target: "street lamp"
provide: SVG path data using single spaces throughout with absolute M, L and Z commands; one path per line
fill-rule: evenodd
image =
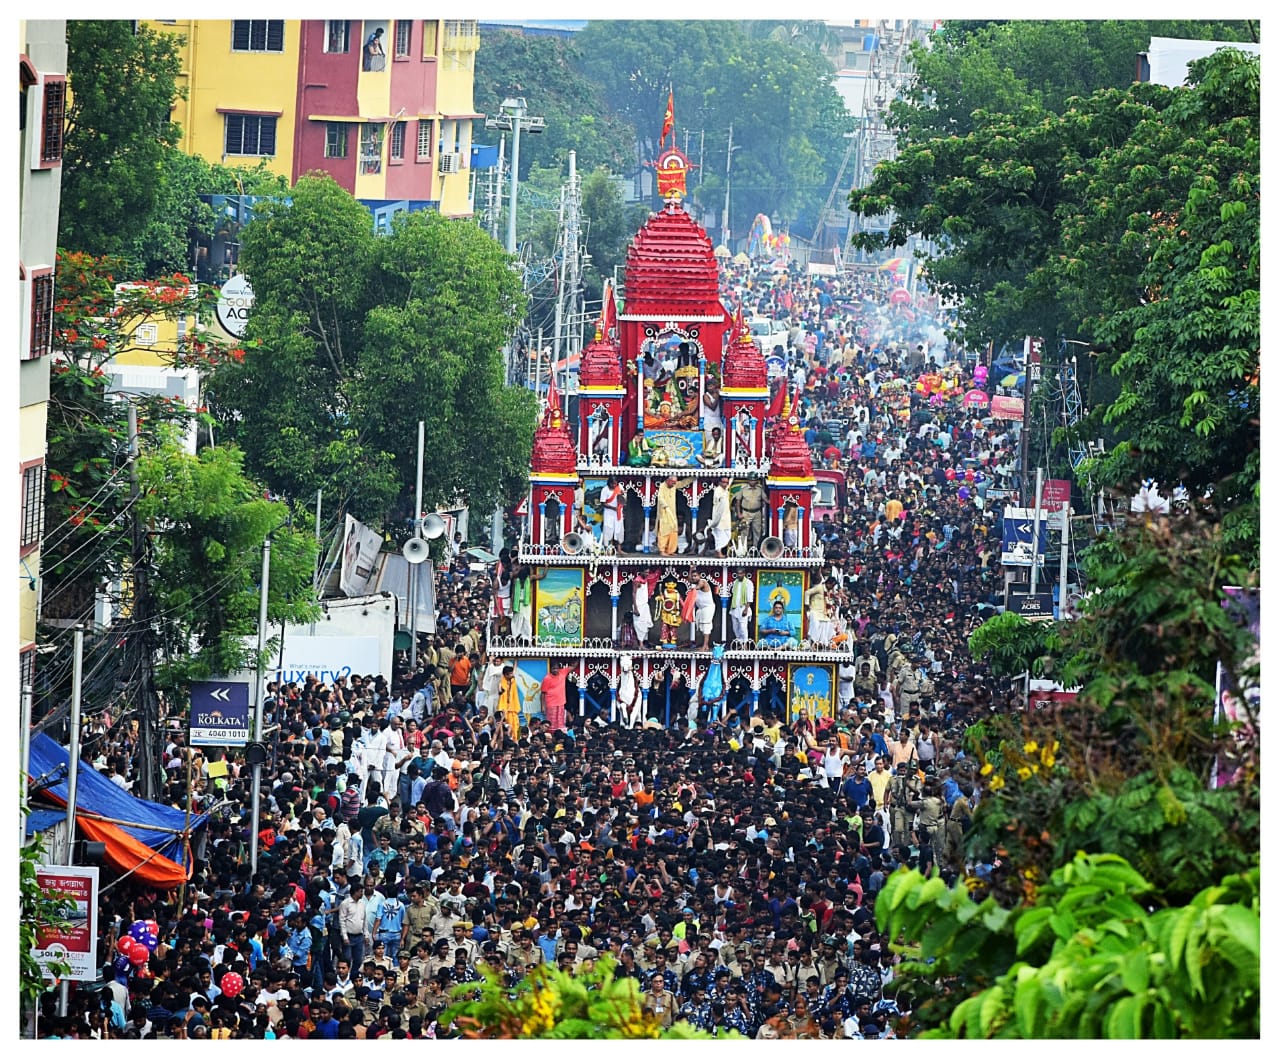
M 537 135 L 545 130 L 545 119 L 541 116 L 532 116 L 527 113 L 527 103 L 524 97 L 507 97 L 500 105 L 500 115 L 485 120 L 485 129 L 513 131 L 512 160 L 510 170 L 509 211 L 506 250 L 514 255 L 516 248 L 516 209 L 518 193 L 518 174 L 521 130 Z

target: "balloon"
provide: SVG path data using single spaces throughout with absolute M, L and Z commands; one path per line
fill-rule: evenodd
M 981 483 L 985 481 L 986 477 L 984 473 L 980 470 L 974 472 L 974 479 L 975 483 Z
M 142 943 L 149 930 L 143 920 L 136 920 L 130 925 L 127 932 L 130 938 L 137 942 Z
M 220 991 L 232 1000 L 240 994 L 244 986 L 244 981 L 241 975 L 235 972 L 228 972 L 223 975 L 219 985 Z
M 970 489 L 966 486 L 961 486 L 958 491 L 959 498 L 963 501 L 969 499 L 970 495 Z
M 973 378 L 976 385 L 980 387 L 986 383 L 988 375 L 988 368 L 984 365 L 979 365 L 975 367 Z
M 150 953 L 144 945 L 135 945 L 126 956 L 130 964 L 136 967 L 146 964 L 150 957 Z
M 117 977 L 127 977 L 131 968 L 130 962 L 127 956 L 121 955 L 116 957 L 113 963 L 113 971 Z
M 971 483 L 975 481 L 975 472 L 971 469 L 967 469 L 964 475 L 966 482 Z
M 129 953 L 137 944 L 133 938 L 126 935 L 119 939 L 116 946 L 118 952 L 122 955 L 127 957 Z
M 155 919 L 149 919 L 144 921 L 144 925 L 146 926 L 148 933 L 152 933 L 158 936 L 160 931 L 160 927 L 158 923 Z
M 944 471 L 946 480 L 951 481 L 955 480 L 955 470 L 949 467 Z
M 149 932 L 143 936 L 141 944 L 150 952 L 154 952 L 158 946 L 159 942 L 159 938 L 157 933 Z
M 944 402 L 944 396 L 940 393 L 933 393 L 930 398 L 930 404 L 933 406 L 941 406 Z

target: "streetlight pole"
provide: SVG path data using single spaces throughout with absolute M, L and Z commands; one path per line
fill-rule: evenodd
M 264 539 L 261 578 L 256 671 L 254 689 L 253 742 L 261 742 L 264 717 L 264 660 L 266 643 L 271 544 L 271 533 Z M 261 777 L 262 763 L 256 759 L 252 766 L 251 791 L 251 828 L 250 851 L 251 883 L 258 869 Z
M 516 241 L 517 221 L 516 217 L 519 179 L 518 174 L 520 149 L 521 121 L 527 111 L 524 97 L 518 97 L 510 111 L 513 129 L 512 156 L 510 175 L 509 208 L 506 248 L 513 255 L 516 251 Z M 502 109 L 506 110 L 508 101 L 504 101 Z
M 731 234 L 729 226 L 730 206 L 731 161 L 734 148 L 733 143 L 733 127 L 731 123 L 728 132 L 728 146 L 726 156 L 726 181 L 725 198 L 722 222 L 722 244 L 731 250 L 729 243 Z

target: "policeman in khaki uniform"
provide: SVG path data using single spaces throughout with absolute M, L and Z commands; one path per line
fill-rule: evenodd
M 888 789 L 892 811 L 892 829 L 895 843 L 909 844 L 914 814 L 909 805 L 921 795 L 921 784 L 914 762 L 898 764 Z

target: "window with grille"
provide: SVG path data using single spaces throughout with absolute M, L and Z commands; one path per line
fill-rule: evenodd
M 366 175 L 381 173 L 383 125 L 367 124 L 361 127 L 360 162 L 360 173 Z
M 348 151 L 348 130 L 347 123 L 341 122 L 327 122 L 326 134 L 325 157 L 330 158 L 346 158 Z
M 34 276 L 31 283 L 31 314 L 30 345 L 27 359 L 32 359 L 49 354 L 52 349 L 54 290 L 54 278 L 51 270 Z
M 396 20 L 394 31 L 394 57 L 399 58 L 408 58 L 410 53 L 412 21 L 406 20 Z
M 349 20 L 327 20 L 326 52 L 333 53 L 348 53 L 350 49 L 351 34 Z
M 41 162 L 45 165 L 60 164 L 62 160 L 66 89 L 65 80 L 46 80 L 44 85 L 43 98 L 41 153 Z
M 392 126 L 390 145 L 390 156 L 392 160 L 402 161 L 404 157 L 405 137 L 405 130 L 406 122 L 398 121 Z
M 284 50 L 284 20 L 232 20 L 232 51 L 280 52 Z
M 273 116 L 229 114 L 226 116 L 224 153 L 228 155 L 271 156 L 276 153 L 276 126 L 277 118 Z
M 33 688 L 35 684 L 36 650 L 33 646 L 20 652 L 19 659 L 20 688 L 29 686 Z
M 427 120 L 421 120 L 418 124 L 417 161 L 429 161 L 432 156 L 432 145 L 433 139 L 431 122 Z
M 45 469 L 43 463 L 25 468 L 22 473 L 22 493 L 21 506 L 20 547 L 25 549 L 38 544 L 42 538 L 45 506 L 44 483 Z

